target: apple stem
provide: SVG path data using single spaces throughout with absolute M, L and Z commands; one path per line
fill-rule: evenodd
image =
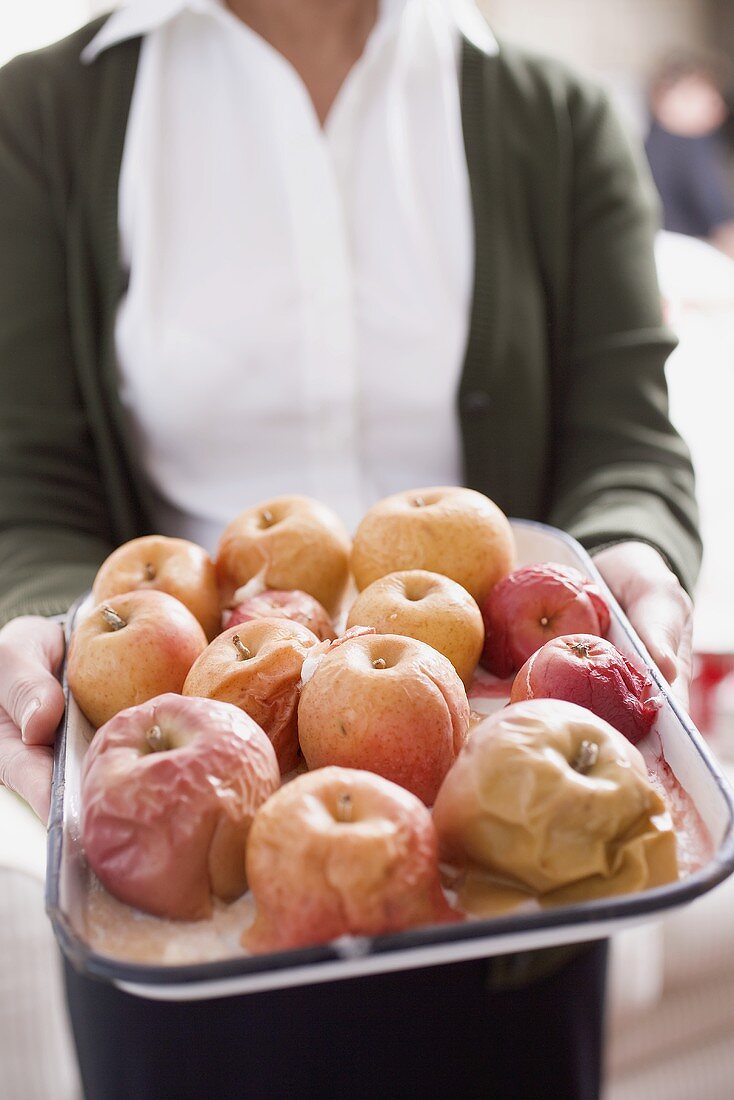
M 351 795 L 347 793 L 340 795 L 337 801 L 337 819 L 343 823 L 350 823 L 353 819 L 353 804 Z
M 155 579 L 155 569 L 151 562 L 145 563 L 144 572 L 146 581 L 151 581 Z
M 540 625 L 544 627 L 548 625 L 549 621 L 548 617 L 544 616 L 540 618 Z
M 422 496 L 416 496 L 413 500 L 414 506 L 419 507 L 424 507 L 426 503 Z
M 378 669 L 385 669 L 387 666 L 386 662 L 384 658 L 377 658 L 372 662 L 373 668 Z
M 264 509 L 261 514 L 261 517 L 264 523 L 268 525 L 272 524 L 274 518 L 272 512 L 268 509 Z
M 572 763 L 572 767 L 581 774 L 585 774 L 597 763 L 599 755 L 599 746 L 594 742 L 583 740 L 579 748 L 577 754 Z
M 167 739 L 160 726 L 156 724 L 149 729 L 146 734 L 146 741 L 152 752 L 164 751 L 169 747 Z
M 105 604 L 101 609 L 101 614 L 106 623 L 114 629 L 112 630 L 118 630 L 126 626 L 126 621 L 112 608 Z
M 238 659 L 245 660 L 249 659 L 252 655 L 250 650 L 243 644 L 238 634 L 235 634 L 232 639 L 232 642 L 238 655 Z

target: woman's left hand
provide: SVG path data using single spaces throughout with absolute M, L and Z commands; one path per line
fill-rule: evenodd
M 657 551 L 645 543 L 629 541 L 606 548 L 594 556 L 594 563 L 647 648 L 651 656 L 679 699 L 687 706 L 692 670 L 692 601 Z

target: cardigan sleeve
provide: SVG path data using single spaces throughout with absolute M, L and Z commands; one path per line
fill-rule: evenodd
M 108 516 L 94 448 L 76 379 L 68 313 L 64 244 L 64 196 L 54 169 L 53 128 L 44 114 L 38 92 L 45 75 L 34 54 L 14 60 L 0 71 L 0 624 L 22 613 L 54 614 L 65 611 L 76 596 L 88 588 L 98 565 L 111 548 Z
M 664 364 L 675 343 L 662 321 L 660 296 L 655 269 L 653 247 L 658 211 L 649 177 L 632 149 L 604 94 L 578 87 L 569 100 L 573 165 L 570 189 L 570 243 L 565 329 L 559 341 L 553 409 L 555 441 L 549 521 L 568 530 L 590 549 L 629 538 L 648 542 L 660 551 L 689 592 L 694 587 L 702 549 L 698 533 L 693 471 L 689 452 L 669 420 Z

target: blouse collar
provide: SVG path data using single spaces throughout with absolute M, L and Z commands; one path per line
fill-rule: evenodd
M 131 0 L 127 4 L 115 10 L 83 50 L 81 56 L 82 61 L 86 63 L 92 62 L 105 50 L 123 41 L 148 34 L 187 11 L 222 19 L 233 18 L 223 0 Z M 450 10 L 453 19 L 462 35 L 489 56 L 498 52 L 497 40 L 473 0 L 444 0 Z M 396 17 L 410 0 L 381 0 L 381 10 L 380 19 Z

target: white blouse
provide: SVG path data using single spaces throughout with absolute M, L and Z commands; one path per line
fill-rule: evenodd
M 130 277 L 115 325 L 121 395 L 157 502 L 157 528 L 214 547 L 221 527 L 241 509 L 275 494 L 303 492 L 331 505 L 350 527 L 376 498 L 415 485 L 457 483 L 461 476 L 456 394 L 467 335 L 473 265 L 471 208 L 459 102 L 457 8 L 443 0 L 386 0 L 362 56 L 345 81 L 322 129 L 299 75 L 283 57 L 217 0 L 147 0 L 129 5 L 112 15 L 82 55 L 87 62 L 116 41 L 145 33 L 124 147 L 119 196 L 120 249 Z M 459 6 L 462 29 L 491 52 L 495 41 L 475 8 Z

